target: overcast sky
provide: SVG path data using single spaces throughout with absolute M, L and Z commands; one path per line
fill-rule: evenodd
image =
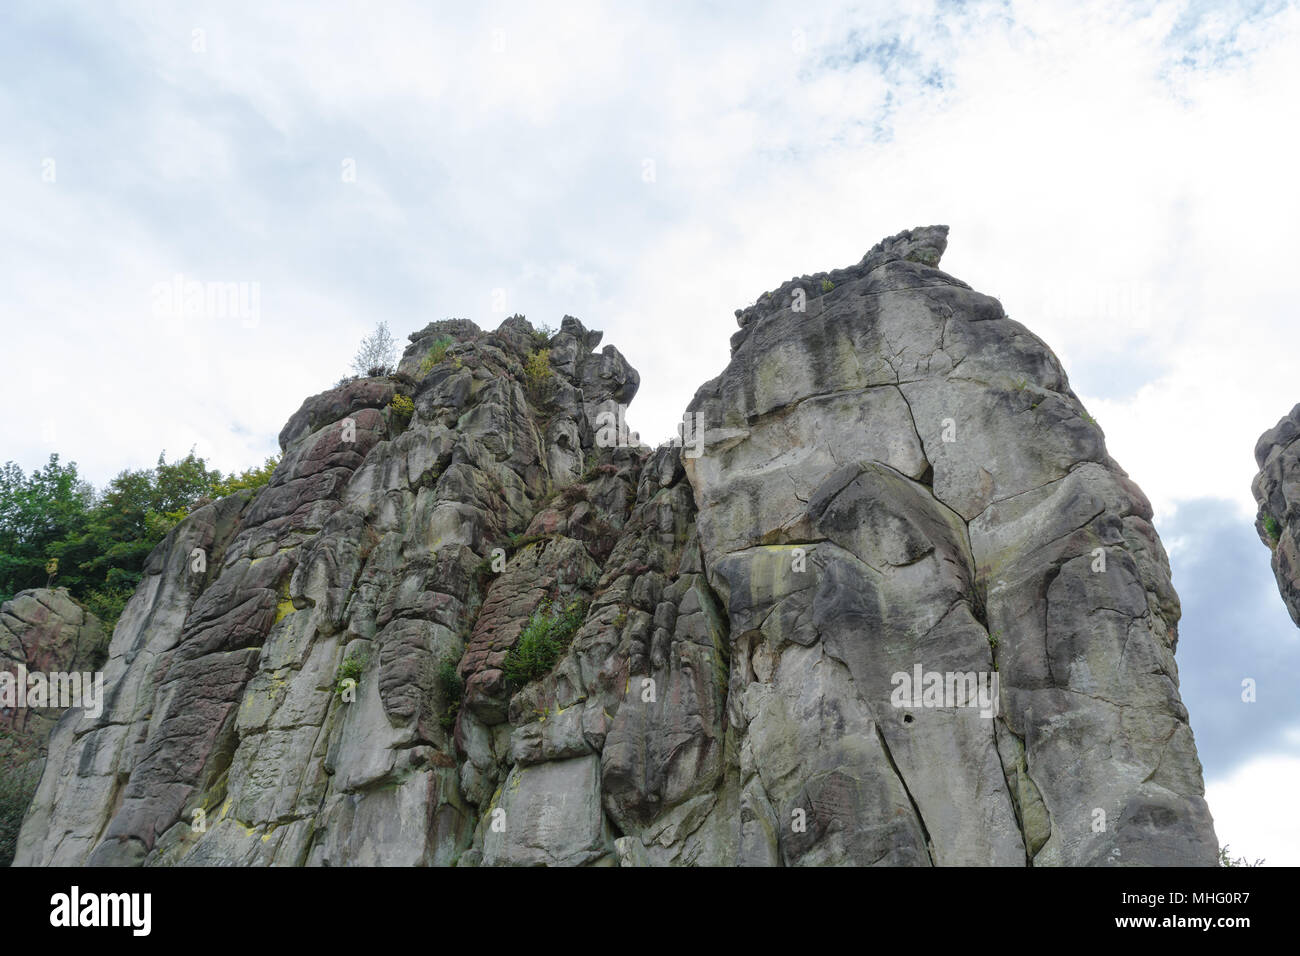
M 343 375 L 359 340 L 381 319 L 401 338 L 432 320 L 459 315 L 490 329 L 514 311 L 555 327 L 566 312 L 603 331 L 643 376 L 628 421 L 650 443 L 667 437 L 695 389 L 725 366 L 735 310 L 792 276 L 852 264 L 880 238 L 916 224 L 952 226 L 944 269 L 993 296 L 1055 349 L 1117 458 L 1153 500 L 1185 608 L 1179 662 L 1221 841 L 1273 863 L 1300 864 L 1300 825 L 1278 799 L 1300 790 L 1300 634 L 1287 617 L 1251 524 L 1254 440 L 1300 399 L 1289 359 L 1297 214 L 1296 92 L 1300 89 L 1300 10 L 1285 3 L 800 3 L 491 5 L 374 3 L 41 3 L 0 5 L 0 297 L 6 373 L 0 380 L 0 456 L 32 469 L 57 450 L 101 486 L 117 471 L 195 449 L 225 471 L 253 465 L 277 450 L 274 436 L 301 401 Z M 244 284 L 244 315 L 177 315 L 159 295 L 179 281 Z M 1259 703 L 1241 703 L 1240 681 L 1260 680 Z

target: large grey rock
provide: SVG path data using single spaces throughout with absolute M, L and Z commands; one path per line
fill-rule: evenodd
M 42 774 L 50 733 L 68 708 L 72 710 L 71 720 L 86 720 L 93 711 L 104 706 L 102 667 L 108 644 L 100 620 L 72 599 L 67 589 L 38 588 L 22 591 L 0 606 L 0 672 L 13 700 L 0 696 L 0 787 L 5 793 L 6 811 L 0 821 L 0 865 L 11 863 L 19 835 L 19 823 Z M 44 698 L 19 700 L 19 686 L 26 693 L 33 675 L 39 675 L 46 688 Z
M 37 588 L 20 592 L 0 606 L 0 670 L 17 677 L 21 674 L 94 674 L 100 667 L 107 647 L 102 625 L 97 618 L 74 601 L 66 589 Z M 43 756 L 51 730 L 63 712 L 61 706 L 0 708 L 0 773 L 27 760 Z
M 730 364 L 689 405 L 705 428 L 703 450 L 597 442 L 602 415 L 632 400 L 640 378 L 619 352 L 571 316 L 546 335 L 516 315 L 489 332 L 462 318 L 416 331 L 393 377 L 358 380 L 308 399 L 282 431 L 283 461 L 268 486 L 200 508 L 160 545 L 114 636 L 107 667 L 111 701 L 99 721 L 61 721 L 19 845 L 19 863 L 314 865 L 938 865 L 1213 864 L 1217 847 L 1174 663 L 1179 605 L 1146 500 L 1113 461 L 1049 349 L 989 299 L 938 269 L 948 230 L 932 226 L 885 239 L 854 266 L 791 280 L 739 313 Z M 551 667 L 511 681 L 508 663 L 530 621 L 577 602 L 588 608 Z M 899 674 L 954 674 L 963 699 L 899 696 Z M 548 349 L 551 381 L 529 382 L 524 365 Z M 204 575 L 187 568 L 194 547 L 209 555 Z M 415 406 L 409 419 L 389 407 L 399 393 Z
M 595 755 L 514 767 L 501 789 L 500 798 L 490 803 L 484 821 L 482 865 L 583 865 L 597 863 L 612 865 L 613 840 L 601 808 L 599 763 Z
M 852 268 L 788 283 L 739 314 L 731 364 L 690 403 L 707 431 L 703 456 L 686 459 L 710 581 L 726 601 L 732 629 L 732 696 L 742 700 L 742 779 L 757 859 L 830 861 L 1041 864 L 1144 863 L 1213 864 L 1217 848 L 1173 658 L 1179 609 L 1146 501 L 1106 454 L 1101 432 L 1081 407 L 1052 352 L 999 306 L 938 269 L 947 229 L 932 226 L 887 239 Z M 891 707 L 891 675 L 919 667 L 941 673 L 998 674 L 1000 694 L 994 719 L 958 707 Z M 833 723 L 802 748 L 817 757 L 768 766 L 807 721 L 812 701 Z M 788 819 L 798 809 L 834 841 L 810 848 Z M 819 804 L 812 789 L 830 782 L 835 796 Z M 873 839 L 883 826 L 896 831 L 884 844 Z M 749 650 L 749 674 L 740 670 L 741 647 Z M 809 687 L 807 672 L 827 672 Z

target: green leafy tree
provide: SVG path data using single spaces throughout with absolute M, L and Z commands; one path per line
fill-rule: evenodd
M 82 530 L 95 500 L 94 488 L 78 476 L 76 462 L 62 465 L 57 454 L 53 454 L 43 468 L 26 475 L 18 465 L 9 461 L 0 470 L 0 601 L 7 600 L 20 590 L 46 585 L 49 577 L 46 568 L 51 558 L 61 557 L 57 542 Z
M 111 630 L 141 577 L 146 559 L 159 542 L 196 507 L 209 500 L 267 484 L 279 462 L 271 456 L 261 465 L 224 477 L 191 450 L 186 456 L 170 463 L 163 452 L 153 468 L 123 471 L 100 493 L 79 477 L 75 463 L 63 465 L 54 454 L 44 468 L 27 475 L 13 461 L 0 468 L 0 601 L 7 600 L 20 590 L 54 584 L 65 587 Z
M 161 453 L 154 468 L 122 472 L 112 480 L 89 515 L 83 533 L 65 539 L 56 554 L 64 568 L 74 564 L 78 570 L 68 586 L 76 592 L 78 585 L 83 591 L 106 588 L 110 590 L 133 589 L 139 582 L 145 561 L 152 550 L 200 499 L 210 497 L 221 476 L 192 451 L 183 458 L 169 464 Z

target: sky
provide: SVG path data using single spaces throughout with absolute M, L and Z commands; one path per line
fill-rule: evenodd
M 0 457 L 33 469 L 56 451 L 100 486 L 118 472 L 194 450 L 227 472 L 262 462 L 298 404 L 344 375 L 359 341 L 381 320 L 400 338 L 436 319 L 464 316 L 489 329 L 513 312 L 555 327 L 567 313 L 604 332 L 642 375 L 628 423 L 651 443 L 669 437 L 695 389 L 726 366 L 735 311 L 790 277 L 855 263 L 878 239 L 915 225 L 950 224 L 945 270 L 990 295 L 1058 352 L 1075 390 L 1106 433 L 1109 450 L 1151 498 L 1184 606 L 1178 662 L 1220 838 L 1238 855 L 1300 865 L 1300 826 L 1277 800 L 1300 789 L 1300 699 L 1285 682 L 1300 671 L 1300 634 L 1286 614 L 1252 524 L 1253 443 L 1300 399 L 1286 365 L 1295 223 L 1300 218 L 1294 93 L 1300 88 L 1300 8 L 1282 2 L 982 2 L 616 3 L 513 4 L 62 2 L 0 5 L 0 317 L 7 371 L 0 379 Z M 215 294 L 233 287 L 240 307 L 187 313 L 166 292 L 190 281 Z M 1256 703 L 1241 701 L 1241 680 L 1258 680 Z

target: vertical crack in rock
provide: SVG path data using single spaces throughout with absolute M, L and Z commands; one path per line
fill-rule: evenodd
M 889 748 L 888 742 L 880 731 L 878 722 L 875 726 L 876 735 L 890 768 L 905 792 L 923 836 L 927 859 L 931 866 L 935 865 L 932 847 L 932 839 L 919 806 L 913 796 L 905 778 L 896 763 Z
M 1012 798 L 1017 820 L 1024 840 L 1026 864 L 1032 866 L 1034 857 L 1051 835 L 1051 816 L 1029 772 L 1025 757 L 1024 741 L 999 716 L 993 726 L 995 744 L 1008 788 Z

